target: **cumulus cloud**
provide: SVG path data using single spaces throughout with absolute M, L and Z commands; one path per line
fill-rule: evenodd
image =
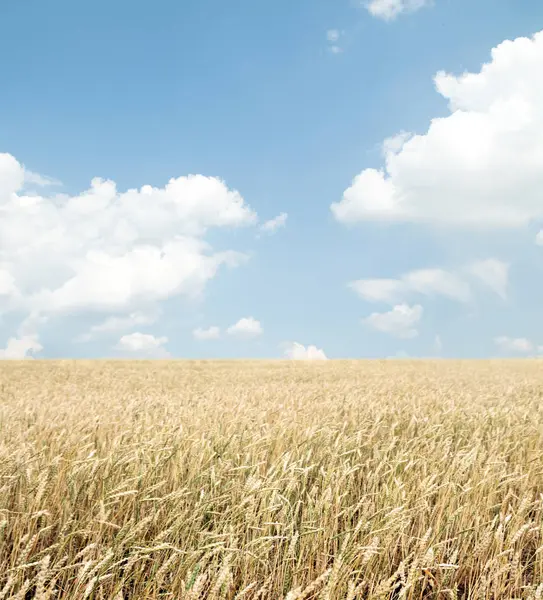
M 226 253 L 206 254 L 210 246 L 195 238 L 180 238 L 163 243 L 161 247 L 145 245 L 135 247 L 117 256 L 104 251 L 90 251 L 77 265 L 77 273 L 55 289 L 37 292 L 30 300 L 30 306 L 36 310 L 40 309 L 54 313 L 62 313 L 87 310 L 99 312 L 117 311 L 135 308 L 138 304 L 157 302 L 176 295 L 196 296 L 202 292 L 207 282 L 215 276 L 219 267 L 224 264 L 237 265 L 238 259 L 236 253 Z
M 282 212 L 276 217 L 265 222 L 260 226 L 260 230 L 265 233 L 270 234 L 276 233 L 281 228 L 285 227 L 288 216 L 288 213 Z
M 356 177 L 339 202 L 331 205 L 331 209 L 338 222 L 352 223 L 376 220 L 414 222 L 475 229 L 518 228 L 543 217 L 541 194 L 543 187 L 543 81 L 539 75 L 543 70 L 543 31 L 530 39 L 523 37 L 502 43 L 492 50 L 490 63 L 483 65 L 479 73 L 466 73 L 460 76 L 439 72 L 434 79 L 437 91 L 449 102 L 450 115 L 433 119 L 426 134 L 404 136 L 384 149 L 385 161 L 382 169 L 365 169 Z
M 113 313 L 119 319 L 98 324 L 87 334 L 90 340 L 101 332 L 123 328 L 130 320 L 143 325 L 141 318 L 125 317 L 175 296 L 197 297 L 222 266 L 236 267 L 246 259 L 245 255 L 229 250 L 215 252 L 203 237 L 212 228 L 235 228 L 257 224 L 257 216 L 236 190 L 230 190 L 221 179 L 196 175 L 173 178 L 163 187 L 144 186 L 139 189 L 118 190 L 113 181 L 94 178 L 88 190 L 73 196 L 61 194 L 27 196 L 23 191 L 29 173 L 11 154 L 1 153 L 0 158 L 0 308 L 5 312 L 58 316 L 77 313 Z
M 5 349 L 0 349 L 0 359 L 25 359 L 34 358 L 31 355 L 38 353 L 43 349 L 42 345 L 39 343 L 37 335 L 26 335 L 17 338 L 13 337 L 9 338 Z
M 499 336 L 494 339 L 494 343 L 502 350 L 507 352 L 511 352 L 523 354 L 527 354 L 531 352 L 536 348 L 533 342 L 525 338 L 513 338 L 506 336 Z
M 217 339 L 220 337 L 220 328 L 216 326 L 211 326 L 206 329 L 201 328 L 197 328 L 193 330 L 193 337 L 198 340 L 202 341 L 206 340 Z
M 535 241 L 537 245 L 542 246 L 543 246 L 543 230 L 540 230 L 536 236 Z
M 327 360 L 327 357 L 322 349 L 318 349 L 316 346 L 310 345 L 306 347 L 296 342 L 287 343 L 284 353 L 285 357 L 292 360 Z
M 248 317 L 246 318 L 242 318 L 236 323 L 227 329 L 227 334 L 244 338 L 251 338 L 260 336 L 263 332 L 263 330 L 260 322 L 252 317 Z
M 408 339 L 416 337 L 418 333 L 416 326 L 419 322 L 423 313 L 423 307 L 419 305 L 410 306 L 406 304 L 401 304 L 393 307 L 392 311 L 381 313 L 374 312 L 363 320 L 366 325 L 378 331 L 400 338 Z
M 9 201 L 12 195 L 19 190 L 21 190 L 24 184 L 24 168 L 13 156 L 7 153 L 0 153 L 0 201 Z
M 136 355 L 144 357 L 165 358 L 171 355 L 162 347 L 168 342 L 168 337 L 156 337 L 151 334 L 146 334 L 139 332 L 134 333 L 122 336 L 115 347 L 116 350 L 132 355 Z
M 431 0 L 370 0 L 366 5 L 368 11 L 372 16 L 389 21 L 394 19 L 403 13 L 415 12 L 420 9 L 431 4 Z

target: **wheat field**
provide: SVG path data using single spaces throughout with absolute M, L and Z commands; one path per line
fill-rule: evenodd
M 543 597 L 543 361 L 337 361 L 321 362 L 41 361 L 0 363 L 0 598 L 130 599 L 398 599 L 539 599 Z

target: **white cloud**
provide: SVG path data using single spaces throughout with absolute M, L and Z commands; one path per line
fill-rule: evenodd
M 471 292 L 469 285 L 455 274 L 441 269 L 435 268 L 433 269 L 424 269 L 413 271 L 405 275 L 403 279 L 408 288 L 417 293 L 429 296 L 436 295 L 444 296 L 460 302 L 466 302 L 470 300 Z
M 440 354 L 443 348 L 442 338 L 438 335 L 436 335 L 434 339 L 434 351 L 438 354 Z
M 473 299 L 472 280 L 489 288 L 504 300 L 507 294 L 509 263 L 504 262 L 497 259 L 488 259 L 478 261 L 465 265 L 456 272 L 438 268 L 431 268 L 415 270 L 404 274 L 399 278 L 364 279 L 351 282 L 347 285 L 363 299 L 370 302 L 382 302 L 392 304 L 404 301 L 415 295 L 434 296 L 442 296 L 460 302 L 467 303 Z
M 489 259 L 475 262 L 468 266 L 467 271 L 503 299 L 506 299 L 507 295 L 509 264 L 496 259 Z
M 8 270 L 4 268 L 0 268 L 0 296 L 11 296 L 16 294 L 17 290 L 14 277 Z
M 540 230 L 536 236 L 535 241 L 537 245 L 542 246 L 543 246 L 543 230 Z
M 385 164 L 383 169 L 366 169 L 356 176 L 340 202 L 331 205 L 331 210 L 338 221 L 346 223 L 380 220 L 430 223 L 453 227 L 478 228 L 519 228 L 543 216 L 541 193 L 543 181 L 543 80 L 539 75 L 543 70 L 543 31 L 530 38 L 522 38 L 504 42 L 492 50 L 492 60 L 477 73 L 467 73 L 457 76 L 440 72 L 435 77 L 436 90 L 449 102 L 450 115 L 433 119 L 426 134 L 406 137 L 395 146 L 385 148 Z
M 306 347 L 296 342 L 292 342 L 287 344 L 284 354 L 288 359 L 295 360 L 328 360 L 323 350 L 316 347 L 317 346 L 310 345 Z
M 17 330 L 16 335 L 9 338 L 4 349 L 0 349 L 0 359 L 31 359 L 35 357 L 33 355 L 38 353 L 44 348 L 39 341 L 38 329 L 40 325 L 47 321 L 47 317 L 36 313 L 30 313 L 20 324 Z
M 471 297 L 470 285 L 457 275 L 443 269 L 433 268 L 416 270 L 405 274 L 399 279 L 371 279 L 354 281 L 348 284 L 361 298 L 371 302 L 384 302 L 392 304 L 403 300 L 415 294 L 430 296 L 441 295 L 460 302 L 468 302 Z
M 136 326 L 153 324 L 157 319 L 157 314 L 147 314 L 137 311 L 125 316 L 115 316 L 109 317 L 100 323 L 91 327 L 88 332 L 77 337 L 75 341 L 82 342 L 87 342 L 96 339 L 100 337 L 110 335 L 125 330 L 130 329 Z
M 6 349 L 0 349 L 0 359 L 26 359 L 34 357 L 29 355 L 40 352 L 43 348 L 41 344 L 39 343 L 37 335 L 25 335 L 18 338 L 12 337 L 8 339 Z
M 170 355 L 163 347 L 168 341 L 168 337 L 156 337 L 151 334 L 146 334 L 139 332 L 135 332 L 131 334 L 122 336 L 115 348 L 116 350 L 146 357 L 166 358 Z
M 263 332 L 263 330 L 260 322 L 252 317 L 248 317 L 246 318 L 242 318 L 236 323 L 228 328 L 227 331 L 228 334 L 240 337 L 250 338 L 260 336 Z
M 173 296 L 181 295 L 194 296 L 202 292 L 207 282 L 214 277 L 222 264 L 237 265 L 240 258 L 234 253 L 219 253 L 207 256 L 208 245 L 195 238 L 179 238 L 159 246 L 138 246 L 117 257 L 103 251 L 90 251 L 77 265 L 77 273 L 60 286 L 53 290 L 41 291 L 31 298 L 31 307 L 52 312 L 61 312 L 89 310 L 103 312 L 133 309 L 141 303 L 157 302 Z
M 0 299 L 2 312 L 8 312 L 60 316 L 77 312 L 113 312 L 121 319 L 125 313 L 136 313 L 146 307 L 153 309 L 163 300 L 180 295 L 197 297 L 222 266 L 237 266 L 247 257 L 231 250 L 215 252 L 203 238 L 211 228 L 233 228 L 257 224 L 257 216 L 239 194 L 217 178 L 194 175 L 172 179 L 162 189 L 146 185 L 141 188 L 118 191 L 114 182 L 94 178 L 89 190 L 75 196 L 60 194 L 27 196 L 22 192 L 28 173 L 14 157 L 0 153 Z M 118 326 L 109 321 L 105 328 Z
M 10 200 L 12 195 L 23 187 L 24 181 L 24 169 L 20 163 L 11 155 L 6 153 L 0 153 L 0 202 L 5 202 Z
M 410 306 L 406 304 L 401 304 L 393 307 L 391 311 L 383 313 L 373 313 L 362 321 L 366 325 L 384 333 L 398 337 L 407 339 L 416 337 L 418 333 L 416 326 L 419 322 L 423 313 L 423 308 L 419 305 Z
M 391 153 L 396 153 L 401 150 L 403 146 L 412 136 L 411 132 L 401 131 L 401 132 L 388 138 L 386 138 L 382 144 L 382 155 L 384 159 Z
M 396 279 L 367 279 L 350 282 L 348 286 L 352 289 L 363 299 L 372 302 L 384 302 L 392 304 L 397 301 L 399 297 L 403 295 L 406 291 L 406 287 L 403 281 Z
M 279 229 L 285 227 L 288 216 L 284 211 L 274 218 L 267 221 L 260 226 L 260 230 L 266 233 L 271 234 L 275 233 Z
M 220 328 L 216 326 L 211 326 L 206 329 L 201 328 L 197 328 L 193 330 L 193 336 L 195 339 L 203 341 L 204 340 L 218 339 L 220 336 Z
M 38 312 L 32 312 L 26 316 L 20 324 L 17 331 L 17 337 L 37 337 L 40 326 L 48 321 L 48 316 L 41 314 Z
M 340 34 L 339 30 L 335 29 L 331 29 L 327 31 L 326 36 L 328 41 L 331 42 L 336 42 L 339 40 Z
M 431 0 L 372 0 L 367 3 L 367 9 L 372 16 L 389 21 L 394 19 L 403 13 L 414 12 L 422 8 L 431 4 Z
M 494 343 L 501 349 L 507 352 L 523 353 L 527 354 L 533 351 L 535 347 L 533 343 L 529 340 L 525 338 L 512 338 L 505 336 L 501 336 L 494 338 Z

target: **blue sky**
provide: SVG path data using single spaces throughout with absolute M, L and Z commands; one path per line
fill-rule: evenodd
M 543 249 L 536 239 L 543 217 L 543 166 L 538 160 L 543 140 L 542 92 L 543 38 L 543 6 L 539 0 L 344 0 L 248 1 L 130 1 L 6 0 L 0 4 L 0 346 L 3 357 L 173 356 L 190 358 L 383 357 L 406 353 L 412 356 L 474 357 L 539 354 L 543 343 Z M 82 198 L 96 177 L 116 182 L 116 193 L 106 187 L 86 198 L 95 208 L 81 208 Z M 123 193 L 147 185 L 156 190 L 132 203 Z M 202 177 L 162 193 L 171 178 L 186 182 L 189 175 Z M 284 212 L 288 215 L 283 226 L 261 226 Z M 382 144 L 393 137 L 395 142 L 387 160 Z M 469 71 L 474 83 L 460 78 Z

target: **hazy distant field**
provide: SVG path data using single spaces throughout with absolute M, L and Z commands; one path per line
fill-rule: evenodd
M 543 598 L 543 360 L 511 362 L 329 362 L 325 363 L 53 362 L 0 363 L 0 591 L 0 598 L 147 599 L 244 598 L 248 599 Z

